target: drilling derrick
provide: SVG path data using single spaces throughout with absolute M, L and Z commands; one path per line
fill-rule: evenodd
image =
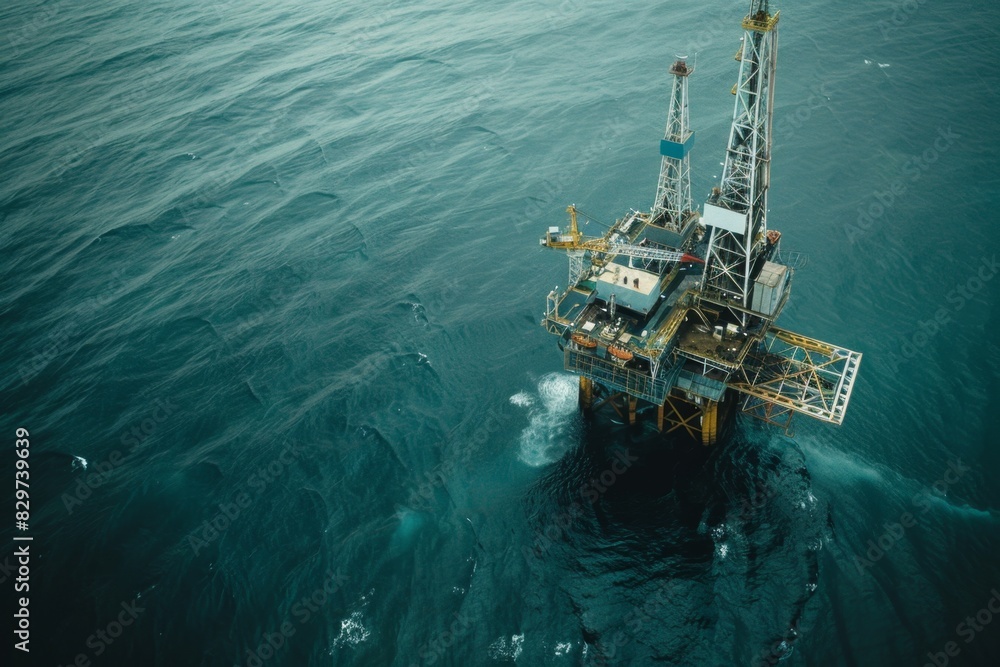
M 569 286 L 550 291 L 541 325 L 558 336 L 565 369 L 580 376 L 580 407 L 589 412 L 608 406 L 631 425 L 647 410 L 655 410 L 657 428 L 663 433 L 681 432 L 706 445 L 714 444 L 737 406 L 746 414 L 789 430 L 794 412 L 839 425 L 844 419 L 862 354 L 779 328 L 774 323 L 789 298 L 793 268 L 784 263 L 779 249 L 781 234 L 766 227 L 778 13 L 771 15 L 768 0 L 752 0 L 744 18 L 738 81 L 733 90 L 736 101 L 721 183 L 707 200 L 701 220 L 691 200 L 689 154 L 695 137 L 689 125 L 687 87 L 692 70 L 680 56 L 669 70 L 673 77 L 664 138 L 660 143 L 661 168 L 654 205 L 648 213 L 631 210 L 599 237 L 586 237 L 580 230 L 575 206 L 569 206 L 570 222 L 568 228 L 550 227 L 540 244 L 567 252 L 570 259 Z
M 672 240 L 678 243 L 690 236 L 691 226 L 697 224 L 698 216 L 692 204 L 689 154 L 695 138 L 690 126 L 688 104 L 688 78 L 695 69 L 687 64 L 685 57 L 679 55 L 669 71 L 673 78 L 670 101 L 664 138 L 660 141 L 661 169 L 654 204 L 651 211 L 651 225 L 674 233 L 674 238 L 665 237 L 664 240 Z
M 778 14 L 770 15 L 767 0 L 753 0 L 748 14 L 742 24 L 744 31 L 741 49 L 737 56 L 740 61 L 739 79 L 735 89 L 735 108 L 720 187 L 715 190 L 705 206 L 705 223 L 711 230 L 703 291 L 724 300 L 737 302 L 744 308 L 749 308 L 753 281 L 775 245 L 767 236 L 767 192 L 769 184 L 774 77 L 776 67 Z

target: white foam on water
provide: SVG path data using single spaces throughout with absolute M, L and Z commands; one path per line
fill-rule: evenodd
M 555 656 L 567 655 L 572 648 L 572 643 L 568 642 L 564 643 L 562 642 L 558 642 L 555 648 Z
M 547 410 L 556 414 L 567 415 L 576 412 L 577 407 L 579 382 L 576 376 L 570 375 L 553 373 L 542 377 L 538 385 L 538 392 Z
M 709 532 L 715 544 L 715 552 L 718 556 L 720 560 L 725 560 L 728 554 L 729 548 L 727 541 L 728 530 L 726 524 L 724 523 L 718 526 L 711 528 Z
M 515 662 L 523 650 L 524 633 L 517 635 L 511 635 L 509 639 L 505 636 L 501 636 L 490 645 L 489 649 L 490 657 L 495 660 L 513 659 Z
M 521 407 L 530 407 L 535 404 L 535 398 L 526 392 L 519 392 L 519 393 L 512 395 L 509 400 L 514 405 Z
M 578 419 L 578 380 L 576 376 L 558 373 L 552 373 L 542 377 L 538 382 L 537 399 L 526 392 L 520 392 L 511 397 L 511 403 L 529 410 L 529 424 L 523 430 L 519 439 L 518 459 L 529 466 L 538 467 L 556 462 L 577 443 L 575 426 Z
M 370 631 L 366 629 L 362 621 L 362 615 L 360 611 L 354 611 L 348 618 L 341 621 L 341 629 L 339 635 L 333 641 L 335 647 L 340 648 L 348 645 L 355 646 L 366 640 L 370 635 Z
M 345 646 L 355 646 L 363 642 L 368 639 L 371 633 L 364 625 L 363 620 L 362 611 L 369 605 L 370 597 L 374 592 L 374 588 L 366 594 L 362 596 L 359 601 L 358 608 L 354 611 L 346 618 L 341 620 L 341 627 L 339 635 L 333 641 L 334 648 L 341 648 Z
M 71 465 L 71 469 L 75 469 L 80 468 L 86 471 L 88 464 L 86 459 L 79 456 L 73 456 L 73 461 Z

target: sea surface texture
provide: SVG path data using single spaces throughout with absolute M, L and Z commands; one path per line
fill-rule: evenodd
M 958 666 L 1000 664 L 1000 309 L 1000 130 L 999 5 L 992 0 L 847 3 L 811 0 L 773 4 L 781 10 L 769 226 L 783 232 L 782 247 L 805 257 L 779 325 L 865 354 L 849 412 L 841 428 L 797 418 L 789 432 L 740 417 L 723 443 L 707 451 L 602 417 L 586 423 L 578 414 L 576 378 L 565 373 L 555 339 L 539 326 L 547 292 L 566 281 L 566 258 L 537 244 L 548 225 L 565 225 L 568 203 L 602 222 L 653 205 L 674 55 L 690 56 L 695 201 L 702 203 L 720 174 L 732 111 L 744 2 L 260 0 L 11 1 L 0 7 L 0 480 L 5 489 L 0 548 L 4 599 L 18 600 L 14 535 L 30 536 L 30 655 L 13 651 L 18 665 L 212 666 L 617 665 Z M 30 432 L 30 522 L 25 532 L 14 524 L 15 429 Z M 5 612 L 0 634 L 13 644 L 14 610 Z

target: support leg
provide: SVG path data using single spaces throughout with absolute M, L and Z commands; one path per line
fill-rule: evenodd
M 702 424 L 701 428 L 702 444 L 708 446 L 715 444 L 718 436 L 718 411 L 719 403 L 712 401 L 707 401 L 703 407 L 702 412 Z
M 579 400 L 580 406 L 584 411 L 588 411 L 591 409 L 593 400 L 593 381 L 589 378 L 581 376 L 579 379 Z

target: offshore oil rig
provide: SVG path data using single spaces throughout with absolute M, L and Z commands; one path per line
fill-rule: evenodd
M 694 70 L 681 55 L 671 67 L 672 89 L 664 139 L 660 142 L 661 170 L 651 211 L 631 210 L 599 237 L 587 237 L 579 230 L 577 209 L 570 205 L 568 228 L 550 227 L 540 244 L 567 252 L 570 261 L 568 288 L 548 293 L 542 325 L 558 336 L 566 370 L 579 375 L 579 398 L 584 412 L 610 406 L 629 424 L 655 408 L 658 431 L 686 433 L 704 445 L 714 444 L 736 406 L 749 415 L 789 430 L 794 412 L 839 425 L 844 419 L 862 354 L 791 332 L 774 325 L 789 297 L 794 264 L 780 252 L 781 233 L 767 226 L 772 121 L 779 13 L 770 14 L 768 0 L 753 0 L 742 22 L 743 39 L 735 58 L 740 63 L 738 80 L 732 91 L 735 107 L 720 185 L 712 190 L 701 215 L 692 204 L 689 155 L 695 139 L 689 123 L 688 80 Z

